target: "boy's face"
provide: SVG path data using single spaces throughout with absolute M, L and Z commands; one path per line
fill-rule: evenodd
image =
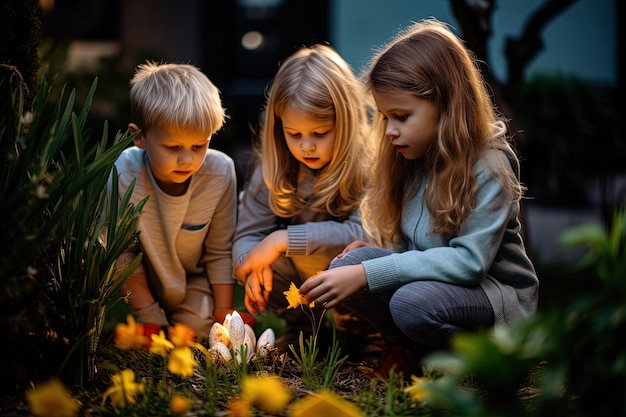
M 134 144 L 138 147 L 146 150 L 152 173 L 160 188 L 165 192 L 171 195 L 182 195 L 186 190 L 191 176 L 199 170 L 204 160 L 209 143 L 210 137 L 203 134 L 177 133 L 170 133 L 154 127 L 142 132 L 134 139 Z M 137 125 L 130 123 L 129 128 L 132 133 L 139 129 Z

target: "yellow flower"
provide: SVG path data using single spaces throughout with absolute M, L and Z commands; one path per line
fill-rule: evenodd
M 152 353 L 163 357 L 167 357 L 168 352 L 174 348 L 174 344 L 166 338 L 163 330 L 160 330 L 159 335 L 154 335 L 156 334 L 151 335 L 151 342 L 149 350 Z
M 107 399 L 110 398 L 112 404 L 117 407 L 124 407 L 128 403 L 134 403 L 136 394 L 144 392 L 144 385 L 135 382 L 135 375 L 133 370 L 129 369 L 125 369 L 120 372 L 112 376 L 113 385 L 104 392 L 102 402 L 103 406 Z
M 185 414 L 191 407 L 193 403 L 192 400 L 180 394 L 174 393 L 170 400 L 170 409 L 173 414 Z
M 194 373 L 194 367 L 197 366 L 192 350 L 187 346 L 175 348 L 170 354 L 168 364 L 168 370 L 173 374 L 183 377 L 191 377 Z
M 311 309 L 315 306 L 314 301 L 309 304 L 305 297 L 300 294 L 298 289 L 292 281 L 288 291 L 284 291 L 283 294 L 285 295 L 288 302 L 289 303 L 288 308 L 295 308 L 302 304 L 308 304 Z
M 317 393 L 310 394 L 294 403 L 290 411 L 290 417 L 364 417 L 363 412 L 354 404 L 344 399 L 340 396 L 328 390 L 322 390 Z
M 229 407 L 228 417 L 253 417 L 253 411 L 250 403 L 247 399 L 241 398 L 235 398 L 230 400 L 228 409 Z
M 412 384 L 405 388 L 404 391 L 409 394 L 413 402 L 424 402 L 428 396 L 428 386 L 430 379 L 422 377 L 418 377 L 411 374 Z
M 123 323 L 119 323 L 116 325 L 114 339 L 115 345 L 122 350 L 127 350 L 140 347 L 146 343 L 147 339 L 143 333 L 143 325 L 136 322 L 132 314 L 127 314 L 127 324 Z
M 277 376 L 247 376 L 241 383 L 241 397 L 260 410 L 270 414 L 277 414 L 283 411 L 288 405 L 292 395 L 290 390 L 283 384 Z
M 32 414 L 37 417 L 71 417 L 75 416 L 80 406 L 79 401 L 71 395 L 62 382 L 54 378 L 34 388 L 29 389 L 26 393 L 26 398 Z
M 176 323 L 173 327 L 169 327 L 169 338 L 175 347 L 191 346 L 193 345 L 196 337 L 195 331 L 188 326 L 182 323 Z

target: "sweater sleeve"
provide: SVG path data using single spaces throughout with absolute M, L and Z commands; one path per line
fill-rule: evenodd
M 296 256 L 300 255 L 307 256 L 323 252 L 328 254 L 331 258 L 335 256 L 349 244 L 356 240 L 365 240 L 366 236 L 362 226 L 360 212 L 357 210 L 350 215 L 346 220 L 342 221 L 329 220 L 323 221 L 313 221 L 301 224 L 288 226 L 288 247 L 287 256 Z
M 241 194 L 238 213 L 237 225 L 233 243 L 232 257 L 233 267 L 239 266 L 246 254 L 251 250 L 267 236 L 277 228 L 277 218 L 271 210 L 269 206 L 269 192 L 263 181 L 261 169 L 258 166 L 253 173 L 249 183 Z
M 424 241 L 437 242 L 422 250 L 414 249 L 363 262 L 368 284 L 371 291 L 396 288 L 408 282 L 419 280 L 436 280 L 460 285 L 473 286 L 479 285 L 491 267 L 498 252 L 506 229 L 510 219 L 516 216 L 517 203 L 513 203 L 491 170 L 479 162 L 475 171 L 478 190 L 475 208 L 463 223 L 457 236 L 447 239 L 441 236 Z

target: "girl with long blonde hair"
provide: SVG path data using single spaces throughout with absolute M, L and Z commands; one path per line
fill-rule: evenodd
M 310 319 L 299 309 L 288 310 L 284 294 L 292 282 L 298 286 L 310 276 L 328 267 L 332 259 L 352 241 L 365 238 L 360 216 L 359 207 L 368 182 L 367 165 L 371 153 L 367 137 L 368 127 L 366 107 L 358 80 L 347 63 L 329 46 L 320 44 L 301 48 L 282 63 L 267 92 L 260 150 L 255 168 L 240 200 L 238 223 L 233 248 L 234 276 L 245 288 L 245 307 L 253 314 L 270 309 L 286 321 L 296 338 L 300 330 L 311 332 Z

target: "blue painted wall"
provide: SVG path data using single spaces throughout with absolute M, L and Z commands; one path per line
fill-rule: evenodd
M 559 73 L 578 76 L 592 82 L 609 85 L 617 85 L 617 53 L 615 0 L 579 0 L 575 4 L 551 21 L 544 32 L 545 47 L 528 69 L 527 76 L 540 72 Z M 332 44 L 352 66 L 355 71 L 359 72 L 371 56 L 374 49 L 388 40 L 399 29 L 415 21 L 432 16 L 453 26 L 458 26 L 446 0 L 332 0 L 330 12 L 330 39 Z M 546 0 L 500 0 L 493 15 L 493 37 L 490 43 L 490 59 L 493 71 L 499 78 L 504 79 L 506 70 L 502 51 L 506 36 L 519 36 L 521 29 L 533 10 Z

